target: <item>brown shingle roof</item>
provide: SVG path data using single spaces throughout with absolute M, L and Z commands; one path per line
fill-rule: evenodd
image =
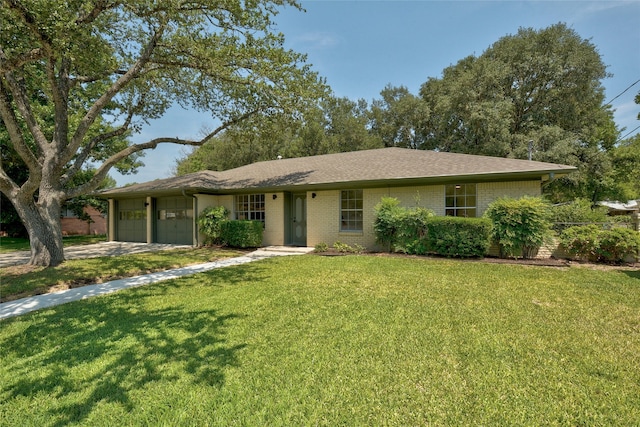
M 267 191 L 284 191 L 356 186 L 403 185 L 415 183 L 441 182 L 459 180 L 490 180 L 539 179 L 546 174 L 562 174 L 574 171 L 576 167 L 524 160 L 397 148 L 378 149 L 258 162 L 222 172 L 204 171 L 179 177 L 158 180 L 107 191 L 104 195 L 145 194 L 183 191 L 221 193 L 256 190 Z

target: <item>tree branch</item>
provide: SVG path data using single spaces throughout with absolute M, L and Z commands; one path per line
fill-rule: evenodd
M 76 158 L 72 167 L 60 178 L 63 186 L 81 169 L 83 164 L 88 158 L 95 147 L 100 143 L 108 140 L 112 138 L 120 136 L 127 132 L 133 118 L 134 110 L 132 109 L 129 113 L 123 124 L 118 128 L 110 132 L 101 134 L 95 137 L 87 144 Z
M 40 169 L 40 166 L 37 158 L 27 145 L 24 139 L 15 113 L 11 106 L 11 102 L 8 95 L 6 86 L 0 82 L 0 116 L 8 132 L 12 144 L 14 148 L 28 167 L 30 172 L 34 173 Z
M 166 26 L 166 22 L 161 24 L 149 41 L 138 60 L 129 69 L 129 70 L 111 85 L 99 99 L 94 102 L 81 121 L 74 134 L 62 157 L 66 162 L 70 161 L 80 146 L 90 127 L 103 109 L 113 98 L 118 92 L 135 78 L 149 61 L 154 50 L 158 42 L 162 37 Z
M 115 154 L 105 161 L 98 169 L 92 179 L 85 184 L 67 191 L 66 196 L 68 199 L 82 195 L 95 190 L 105 178 L 112 167 L 125 158 L 131 155 L 144 150 L 156 148 L 160 143 L 170 143 L 191 146 L 200 146 L 226 129 L 260 112 L 261 110 L 257 109 L 227 121 L 218 127 L 203 138 L 198 140 L 191 140 L 178 138 L 166 137 L 156 138 L 145 143 L 135 144 L 128 147 Z
M 28 52 L 23 53 L 11 59 L 7 58 L 2 48 L 0 46 L 0 73 L 12 71 L 30 62 L 35 62 L 45 57 L 43 48 L 37 48 L 33 49 Z
M 12 95 L 13 101 L 26 123 L 35 141 L 43 152 L 46 148 L 47 143 L 47 139 L 36 120 L 31 108 L 28 98 L 23 89 L 11 72 L 4 73 L 4 79 Z M 10 109 L 11 108 L 8 102 L 5 106 Z M 6 96 L 4 96 L 6 102 L 8 100 Z M 19 127 L 15 129 L 19 132 Z
M 108 9 L 115 8 L 123 3 L 119 1 L 113 1 L 113 2 L 102 0 L 96 1 L 92 10 L 84 14 L 80 14 L 76 20 L 76 25 L 83 25 L 90 24 L 103 12 Z

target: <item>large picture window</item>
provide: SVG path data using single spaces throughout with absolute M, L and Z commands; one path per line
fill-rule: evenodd
M 246 195 L 236 195 L 235 212 L 235 219 L 240 220 L 255 220 L 265 222 L 265 194 L 248 194 Z
M 477 205 L 476 184 L 451 184 L 445 186 L 445 214 L 449 216 L 476 217 Z
M 363 190 L 343 190 L 341 193 L 341 205 L 340 210 L 341 222 L 340 231 L 363 231 Z

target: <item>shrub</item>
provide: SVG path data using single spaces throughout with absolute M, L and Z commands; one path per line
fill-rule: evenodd
M 630 229 L 620 228 L 614 228 L 609 230 L 605 230 L 593 225 L 571 227 L 563 231 L 560 237 L 561 243 L 570 254 L 577 259 L 587 261 L 622 262 L 629 256 L 637 258 L 640 251 L 640 233 Z
M 231 247 L 241 248 L 258 247 L 262 244 L 263 234 L 263 223 L 260 221 L 238 220 L 233 220 L 231 221 L 225 221 L 221 223 L 221 239 L 223 243 Z
M 355 243 L 353 247 L 345 243 L 339 242 L 341 241 L 337 241 L 333 243 L 333 248 L 337 250 L 338 252 L 343 253 L 353 253 L 360 254 L 364 252 L 366 248 L 359 244 Z
M 397 234 L 394 244 L 396 250 L 412 254 L 423 255 L 427 253 L 429 248 L 426 237 L 429 219 L 435 215 L 431 210 L 419 207 L 411 209 L 404 209 L 399 218 Z
M 494 240 L 500 247 L 501 255 L 516 257 L 520 255 L 524 258 L 532 258 L 540 247 L 548 238 L 551 234 L 551 223 L 549 219 L 549 206 L 542 198 L 525 196 L 519 199 L 507 198 L 500 198 L 490 204 L 484 215 L 492 221 L 492 236 Z
M 198 223 L 199 229 L 205 236 L 205 244 L 218 244 L 222 243 L 221 238 L 221 223 L 228 220 L 229 210 L 223 206 L 218 206 L 216 207 L 210 207 L 205 209 L 198 217 Z
M 560 235 L 560 242 L 567 252 L 575 258 L 585 261 L 596 260 L 600 234 L 601 230 L 597 225 L 586 225 L 584 226 L 575 226 L 565 229 Z
M 592 207 L 590 200 L 580 198 L 571 202 L 559 205 L 552 206 L 550 210 L 551 217 L 551 221 L 561 223 L 578 223 L 601 222 L 607 222 L 611 219 L 607 215 L 608 209 L 605 207 Z
M 322 242 L 317 244 L 316 244 L 314 248 L 314 252 L 318 253 L 322 252 L 326 252 L 328 250 L 328 246 L 327 243 Z
M 640 233 L 634 230 L 622 228 L 615 228 L 608 230 L 601 230 L 597 252 L 599 259 L 608 262 L 623 262 L 629 255 L 637 259 L 640 251 Z
M 404 214 L 405 209 L 399 206 L 399 199 L 388 197 L 383 197 L 379 203 L 375 207 L 375 217 L 373 225 L 377 243 L 381 244 L 387 248 L 390 253 L 395 242 L 401 218 Z
M 428 250 L 437 254 L 449 257 L 481 257 L 485 255 L 490 245 L 491 228 L 491 224 L 489 220 L 484 218 L 440 217 L 434 217 L 428 219 L 427 240 Z

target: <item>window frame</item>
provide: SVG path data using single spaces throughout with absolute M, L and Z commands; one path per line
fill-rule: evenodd
M 341 190 L 340 193 L 339 208 L 340 232 L 355 233 L 362 233 L 364 229 L 364 195 L 362 189 L 350 189 L 346 190 Z
M 265 212 L 265 202 L 266 198 L 264 193 L 252 193 L 250 194 L 237 194 L 234 198 L 234 218 L 237 220 L 252 220 L 259 221 L 265 224 L 266 215 Z
M 477 217 L 477 183 L 459 183 L 455 184 L 446 184 L 444 189 L 445 207 L 445 216 L 470 217 Z M 472 192 L 468 191 L 472 188 Z M 472 211 L 473 215 L 469 215 Z

